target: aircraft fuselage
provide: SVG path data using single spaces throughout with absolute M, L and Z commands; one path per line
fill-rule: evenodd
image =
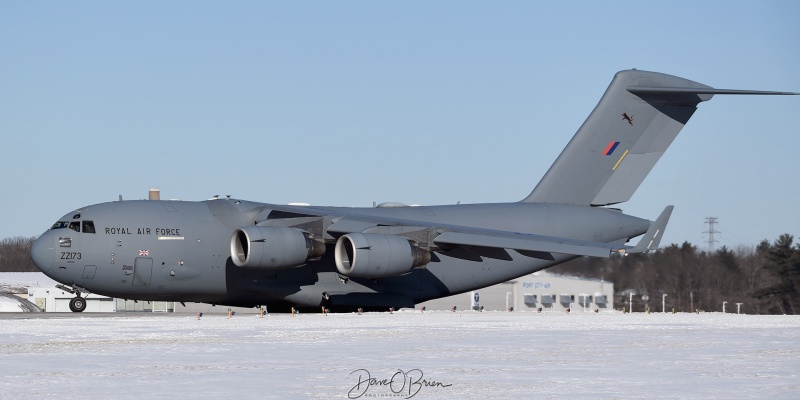
M 334 308 L 407 307 L 426 300 L 481 288 L 548 267 L 575 256 L 554 254 L 552 260 L 523 255 L 515 251 L 480 247 L 445 249 L 432 244 L 438 228 L 454 225 L 603 242 L 623 242 L 646 231 L 651 222 L 613 210 L 560 204 L 515 203 L 386 208 L 351 208 L 282 206 L 229 199 L 198 201 L 121 201 L 88 206 L 67 214 L 38 240 L 32 252 L 36 265 L 51 278 L 79 290 L 125 299 L 196 302 L 241 306 L 279 306 L 316 307 L 324 305 Z M 375 278 L 349 277 L 338 272 L 333 259 L 333 247 L 342 233 L 363 231 L 404 235 L 434 254 L 429 263 L 402 275 Z M 231 238 L 237 228 L 255 226 L 297 227 L 315 233 L 327 249 L 322 257 L 291 268 L 249 268 L 236 266 L 232 261 Z M 381 217 L 397 221 L 424 221 L 425 227 L 380 226 Z

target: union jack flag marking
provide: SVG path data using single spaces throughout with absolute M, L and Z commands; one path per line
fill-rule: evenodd
M 139 250 L 139 255 L 142 256 L 149 256 L 149 250 Z

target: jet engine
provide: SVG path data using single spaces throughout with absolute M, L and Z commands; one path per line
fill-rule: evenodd
M 232 259 L 235 265 L 246 268 L 278 269 L 295 267 L 303 264 L 308 260 L 321 257 L 325 251 L 325 244 L 314 239 L 308 234 L 296 228 L 249 226 L 235 230 L 231 238 L 230 246 Z
M 357 277 L 368 277 L 372 278 L 393 276 L 405 274 L 413 268 L 427 264 L 430 260 L 430 253 L 426 250 L 419 248 L 404 237 L 392 235 L 374 234 L 351 233 L 341 236 L 335 245 L 335 261 L 338 271 L 345 275 Z

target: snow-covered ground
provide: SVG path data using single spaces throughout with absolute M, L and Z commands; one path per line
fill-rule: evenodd
M 53 286 L 59 283 L 47 277 L 44 273 L 38 272 L 4 272 L 0 274 L 0 293 L 27 293 L 27 287 L 38 287 Z
M 73 398 L 77 399 L 208 398 L 262 399 L 267 398 L 368 398 L 585 398 L 800 398 L 800 318 L 793 316 L 754 316 L 716 313 L 696 314 L 560 314 L 401 311 L 396 313 L 279 315 L 206 316 L 132 314 L 100 317 L 33 314 L 0 315 L 0 399 Z M 367 373 L 375 381 L 357 386 L 359 380 L 366 381 Z
M 4 272 L 0 274 L 0 313 L 5 312 L 24 312 L 39 311 L 39 309 L 25 298 L 15 296 L 12 294 L 27 294 L 28 287 L 38 287 L 53 286 L 58 283 L 40 272 Z
M 7 312 L 37 312 L 41 311 L 39 308 L 25 299 L 21 298 L 9 293 L 0 292 L 0 313 Z

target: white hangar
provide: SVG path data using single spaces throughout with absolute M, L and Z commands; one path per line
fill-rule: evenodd
M 424 306 L 428 310 L 451 310 L 454 306 L 458 310 L 481 309 L 488 311 L 510 310 L 517 311 L 557 311 L 564 312 L 568 309 L 572 312 L 579 311 L 593 312 L 613 309 L 613 283 L 609 281 L 553 274 L 540 271 L 513 280 L 475 291 L 428 301 L 417 305 L 418 309 Z

